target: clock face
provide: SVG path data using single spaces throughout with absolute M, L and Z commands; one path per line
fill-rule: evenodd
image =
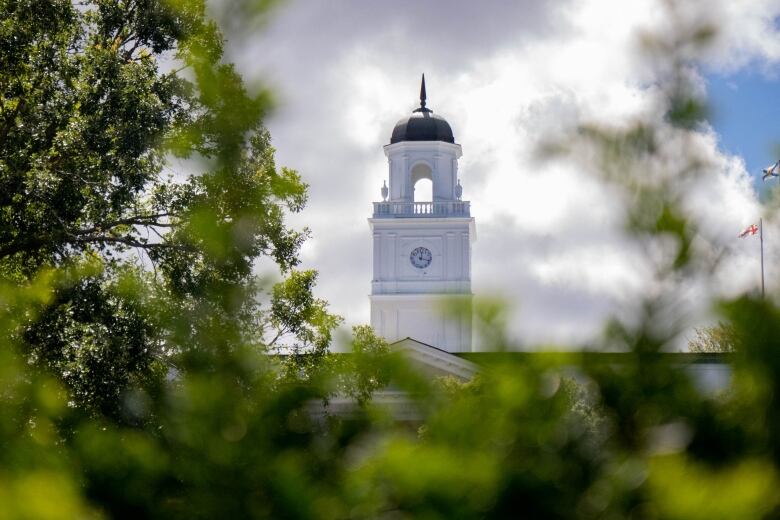
M 427 248 L 423 247 L 417 247 L 411 252 L 410 257 L 411 264 L 415 267 L 419 269 L 423 269 L 429 266 L 432 260 L 432 253 Z

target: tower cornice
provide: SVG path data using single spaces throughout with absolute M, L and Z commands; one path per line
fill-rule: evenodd
M 438 152 L 442 151 L 450 153 L 454 153 L 455 157 L 459 159 L 462 155 L 462 149 L 460 144 L 441 141 L 402 141 L 396 143 L 388 144 L 383 147 L 385 155 L 389 158 L 391 154 L 407 151 L 411 152 L 430 151 Z

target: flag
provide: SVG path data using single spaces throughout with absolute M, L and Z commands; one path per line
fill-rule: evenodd
M 758 225 L 752 224 L 751 225 L 742 231 L 738 236 L 739 238 L 743 238 L 749 235 L 754 235 L 758 233 L 759 229 Z
M 770 166 L 762 170 L 763 174 L 762 180 L 766 180 L 771 177 L 780 177 L 780 161 L 777 162 Z

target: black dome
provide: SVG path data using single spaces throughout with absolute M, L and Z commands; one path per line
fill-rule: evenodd
M 451 127 L 445 119 L 432 113 L 433 112 L 425 108 L 425 111 L 415 111 L 410 117 L 402 119 L 395 125 L 391 138 L 390 144 L 405 141 L 442 141 L 451 143 L 455 142 Z
M 421 84 L 420 99 L 420 108 L 416 109 L 408 118 L 401 119 L 395 126 L 391 138 L 390 144 L 407 141 L 440 141 L 454 143 L 454 137 L 449 123 L 443 118 L 437 115 L 433 114 L 433 111 L 426 107 L 426 97 L 425 80 L 423 75 Z

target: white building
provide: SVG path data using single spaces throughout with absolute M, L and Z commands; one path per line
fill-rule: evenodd
M 396 124 L 389 143 L 383 148 L 389 164 L 389 178 L 381 188 L 382 202 L 374 202 L 373 216 L 368 219 L 373 239 L 373 275 L 371 287 L 371 325 L 395 350 L 403 352 L 415 367 L 432 377 L 449 376 L 465 381 L 471 379 L 495 354 L 490 352 L 496 345 L 483 345 L 472 354 L 471 279 L 471 245 L 476 239 L 474 219 L 470 215 L 470 202 L 462 200 L 462 189 L 458 173 L 458 159 L 462 156 L 461 146 L 456 143 L 450 125 L 426 106 L 425 82 L 423 77 L 420 95 L 420 107 Z M 728 387 L 731 372 L 726 354 L 660 354 L 674 360 L 673 365 L 688 371 L 696 385 L 704 391 L 711 392 Z M 390 407 L 397 418 L 414 418 L 416 413 L 404 393 L 386 389 L 375 394 L 375 400 Z M 575 374 L 577 363 L 584 359 L 618 365 L 630 353 L 572 353 L 572 366 L 565 368 Z M 432 200 L 417 200 L 414 187 L 424 178 L 432 182 Z M 458 302 L 460 313 L 442 312 L 444 302 Z M 545 353 L 508 353 L 515 358 L 541 356 Z M 340 402 L 346 412 L 351 410 L 351 400 L 344 398 Z M 332 410 L 339 408 L 333 401 Z
M 451 353 L 472 351 L 471 308 L 471 243 L 476 240 L 474 219 L 470 215 L 470 202 L 461 200 L 462 189 L 458 175 L 458 159 L 462 156 L 461 146 L 456 143 L 450 125 L 426 106 L 426 90 L 423 76 L 420 95 L 420 107 L 396 124 L 389 143 L 383 148 L 389 164 L 389 179 L 381 189 L 383 201 L 374 203 L 374 212 L 369 222 L 373 237 L 373 274 L 371 290 L 371 324 L 378 334 L 392 342 L 408 337 Z M 415 187 L 423 178 L 432 182 L 432 200 L 417 200 Z M 442 313 L 444 305 L 454 303 L 460 312 Z

